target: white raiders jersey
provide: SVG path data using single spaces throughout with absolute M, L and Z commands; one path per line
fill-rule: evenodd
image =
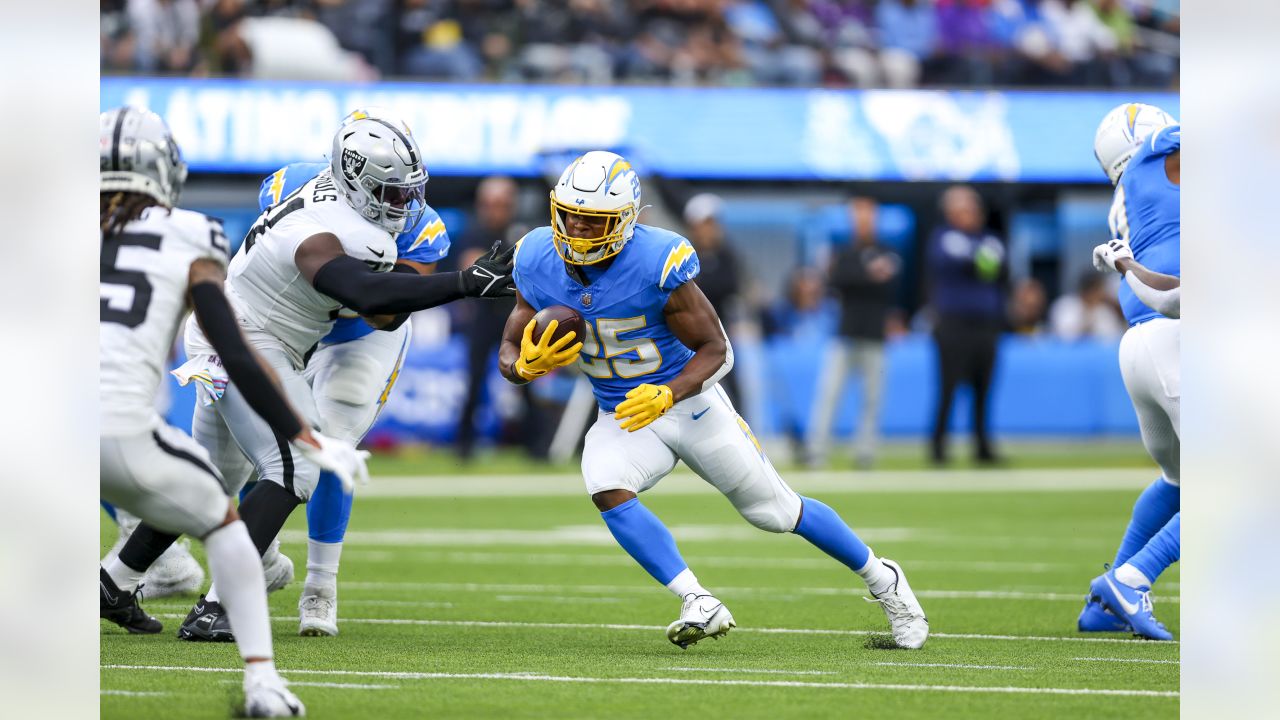
M 229 246 L 220 222 L 192 211 L 154 206 L 143 211 L 140 217 L 126 224 L 118 234 L 102 239 L 100 261 L 100 400 L 101 435 L 128 435 L 149 430 L 160 421 L 154 403 L 181 321 L 189 310 L 187 300 L 190 266 L 198 259 L 211 259 L 224 266 L 228 263 Z
M 337 236 L 346 254 L 361 260 L 378 272 L 389 272 L 399 256 L 394 235 L 365 219 L 340 196 L 328 168 L 260 215 L 230 265 L 226 292 L 251 346 L 284 349 L 300 371 L 306 353 L 329 332 L 342 304 L 314 288 L 302 275 L 294 260 L 297 249 L 308 237 L 327 232 Z M 216 354 L 195 322 L 189 320 L 185 338 L 187 355 Z

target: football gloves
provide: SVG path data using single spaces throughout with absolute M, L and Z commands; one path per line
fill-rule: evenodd
M 1107 243 L 1096 246 L 1093 251 L 1093 265 L 1098 272 L 1119 272 L 1115 262 L 1120 259 L 1134 259 L 1132 251 L 1128 244 L 1122 240 L 1116 238 Z
M 667 385 L 655 385 L 646 383 L 638 386 L 626 394 L 627 399 L 618 404 L 615 409 L 616 417 L 622 429 L 633 432 L 647 426 L 671 408 L 673 404 L 673 393 Z
M 306 459 L 323 469 L 333 472 L 341 481 L 345 492 L 352 492 L 355 481 L 365 486 L 370 481 L 366 462 L 370 455 L 368 451 L 358 450 L 352 445 L 339 439 L 328 437 L 313 429 L 308 435 L 317 443 L 318 447 L 307 442 L 300 436 L 291 443 Z
M 502 241 L 495 242 L 488 254 L 481 257 L 472 265 L 459 273 L 459 288 L 464 296 L 482 298 L 514 297 L 516 293 L 512 271 L 512 259 L 516 249 L 515 245 L 505 251 L 500 251 Z
M 569 345 L 576 339 L 576 333 L 569 332 L 553 342 L 551 341 L 559 322 L 552 320 L 542 334 L 538 342 L 534 342 L 532 338 L 536 323 L 535 318 L 530 320 L 524 329 L 521 344 L 520 356 L 514 364 L 514 372 L 522 379 L 528 381 L 544 375 L 554 369 L 571 364 L 576 360 L 583 346 L 582 341 Z

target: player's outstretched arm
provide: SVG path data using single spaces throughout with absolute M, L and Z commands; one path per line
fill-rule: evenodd
M 716 383 L 732 369 L 733 353 L 719 317 L 714 308 L 694 281 L 685 283 L 671 293 L 664 308 L 666 323 L 676 337 L 695 354 L 680 373 L 667 384 L 673 394 L 673 403 L 702 392 Z
M 406 313 L 394 314 L 370 315 L 362 316 L 367 323 L 376 329 L 386 331 L 395 331 L 406 322 L 412 313 Z M 393 272 L 415 273 L 422 275 L 429 275 L 433 273 L 437 263 L 424 263 L 403 259 L 399 259 L 393 268 Z
M 504 253 L 494 250 L 463 271 L 428 275 L 401 272 L 378 273 L 356 258 L 346 255 L 338 238 L 331 233 L 319 233 L 304 240 L 295 252 L 295 263 L 305 279 L 318 290 L 363 315 L 397 314 L 431 308 L 464 297 L 492 298 L 513 295 L 514 287 L 510 272 L 514 248 Z
M 345 484 L 351 485 L 353 475 L 367 480 L 367 470 L 362 456 L 354 447 L 312 431 L 292 407 L 281 391 L 274 371 L 249 347 L 240 330 L 234 314 L 222 290 L 225 274 L 225 266 L 213 260 L 201 259 L 192 263 L 189 272 L 189 294 L 197 322 L 216 352 L 231 382 L 235 384 L 251 408 L 264 419 L 275 433 L 289 440 L 305 454 L 322 467 L 338 474 Z
M 536 312 L 517 290 L 515 306 L 509 316 L 504 328 L 499 350 L 499 369 L 504 378 L 515 384 L 525 384 L 531 380 L 521 376 L 515 369 L 516 363 L 520 359 L 522 338 L 525 328 L 533 319 Z

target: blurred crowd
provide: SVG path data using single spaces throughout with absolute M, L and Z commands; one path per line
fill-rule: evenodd
M 1132 87 L 1167 87 L 1177 83 L 1180 0 L 101 0 L 102 72 L 235 76 L 284 79 L 362 80 L 399 77 L 451 81 L 533 81 L 604 84 L 621 82 L 676 85 L 916 87 L 922 85 L 1006 85 Z

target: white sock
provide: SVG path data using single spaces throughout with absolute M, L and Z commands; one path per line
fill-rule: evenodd
M 304 585 L 314 587 L 336 587 L 337 575 L 342 548 L 342 542 L 329 543 L 308 539 L 307 575 Z
M 895 571 L 883 564 L 879 558 L 869 549 L 868 561 L 855 572 L 865 581 L 870 592 L 874 595 L 879 595 L 889 590 L 897 582 L 897 575 Z
M 266 587 L 260 557 L 243 522 L 237 521 L 213 531 L 204 539 L 211 573 L 215 581 L 229 594 L 222 603 L 228 615 L 242 658 L 272 658 L 272 640 L 268 614 Z
M 682 599 L 689 594 L 702 595 L 708 595 L 710 594 L 699 582 L 696 577 L 689 568 L 686 568 L 665 586 L 678 597 Z
M 213 583 L 205 594 L 205 600 L 208 602 L 219 602 L 219 600 L 216 588 L 216 581 L 214 585 Z M 265 587 L 265 579 L 264 581 L 264 589 Z M 216 579 L 216 573 L 215 575 L 215 581 Z
M 246 663 L 245 670 L 245 684 L 246 686 L 253 682 L 257 682 L 270 681 L 278 678 L 278 673 L 273 661 L 269 659 L 264 661 L 259 661 L 251 663 Z
M 113 557 L 105 566 L 105 570 L 120 590 L 131 594 L 137 589 L 146 571 L 136 571 L 121 562 L 118 557 Z
M 1135 589 L 1144 588 L 1149 588 L 1152 583 L 1140 570 L 1133 565 L 1127 562 L 1116 569 L 1115 573 L 1117 580 L 1126 585 Z

